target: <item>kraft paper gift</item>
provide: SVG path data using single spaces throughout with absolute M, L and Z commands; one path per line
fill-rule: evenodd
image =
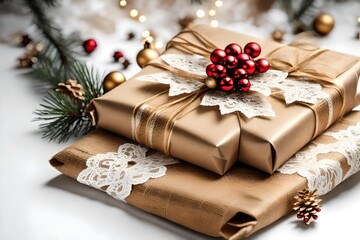
M 257 41 L 262 47 L 262 57 L 267 57 L 271 62 L 272 68 L 287 72 L 299 81 L 312 80 L 322 84 L 324 92 L 329 95 L 329 99 L 321 99 L 313 105 L 296 102 L 286 105 L 282 96 L 260 96 L 271 105 L 276 116 L 270 117 L 255 117 L 250 119 L 241 114 L 232 113 L 221 115 L 218 106 L 200 106 L 201 94 L 182 110 L 182 102 L 173 104 L 164 111 L 158 111 L 166 104 L 187 95 L 185 94 L 173 97 L 168 96 L 169 85 L 137 80 L 147 74 L 176 71 L 170 67 L 163 69 L 165 64 L 161 59 L 157 59 L 128 81 L 94 101 L 92 106 L 96 109 L 94 115 L 98 127 L 118 134 L 134 140 L 144 145 L 169 155 L 186 161 L 219 174 L 224 174 L 235 162 L 239 161 L 271 174 L 296 152 L 345 114 L 359 104 L 360 96 L 357 87 L 360 71 L 360 63 L 358 58 L 329 50 L 311 48 L 303 45 L 287 46 L 270 41 L 257 39 L 246 35 L 204 25 L 194 26 L 191 31 L 187 30 L 175 37 L 169 44 L 169 48 L 164 54 L 185 54 L 194 53 L 201 54 L 195 46 L 202 46 L 203 42 L 199 36 L 208 38 L 217 46 L 223 49 L 227 44 L 235 42 L 243 46 L 248 42 Z M 181 109 L 175 119 L 172 115 Z

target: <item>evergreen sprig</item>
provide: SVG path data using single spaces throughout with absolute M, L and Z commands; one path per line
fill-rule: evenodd
M 91 68 L 89 68 L 85 65 L 80 63 L 74 63 L 71 67 L 71 73 L 69 74 L 70 78 L 78 80 L 76 81 L 83 86 L 85 94 L 85 99 L 81 100 L 72 98 L 67 95 L 53 91 L 48 94 L 44 99 L 44 103 L 39 106 L 42 107 L 34 112 L 37 117 L 33 120 L 41 122 L 40 128 L 43 133 L 43 137 L 53 141 L 64 142 L 73 136 L 75 137 L 83 135 L 89 132 L 92 128 L 91 117 L 87 111 L 87 107 L 91 100 L 102 95 L 102 88 L 99 75 Z
M 91 117 L 87 111 L 87 107 L 91 100 L 102 95 L 102 88 L 99 76 L 94 70 L 81 63 L 77 60 L 79 55 L 78 49 L 81 45 L 79 35 L 75 33 L 67 36 L 61 30 L 46 13 L 48 8 L 58 6 L 58 0 L 22 0 L 24 5 L 28 8 L 33 18 L 33 22 L 41 34 L 39 41 L 43 44 L 44 48 L 38 56 L 38 61 L 31 70 L 31 74 L 35 77 L 39 87 L 45 87 L 50 88 L 50 92 L 45 96 L 39 109 L 34 112 L 37 117 L 33 121 L 40 121 L 40 129 L 43 133 L 43 137 L 52 141 L 65 142 L 72 136 L 76 137 L 88 133 L 92 128 Z M 55 91 L 59 83 L 67 81 L 67 79 L 71 79 L 75 80 L 82 85 L 84 92 L 84 100 L 73 98 L 68 95 Z

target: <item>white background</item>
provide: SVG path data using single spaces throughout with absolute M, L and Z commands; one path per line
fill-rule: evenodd
M 60 174 L 47 163 L 49 158 L 73 142 L 73 138 L 66 144 L 51 143 L 42 139 L 36 122 L 31 122 L 34 117 L 33 111 L 39 107 L 43 94 L 33 87 L 33 80 L 25 75 L 26 71 L 16 69 L 16 58 L 23 54 L 24 50 L 9 43 L 0 43 L 0 230 L 0 239 L 27 239 L 31 240 L 66 239 L 154 239 L 211 239 L 154 216 L 142 212 L 132 207 L 117 201 L 103 193 L 82 185 L 71 179 Z M 67 0 L 62 7 L 51 12 L 63 26 L 66 31 L 81 30 L 84 37 L 95 37 L 99 43 L 99 48 L 92 56 L 85 59 L 101 71 L 105 72 L 119 68 L 116 64 L 111 63 L 111 55 L 115 49 L 122 49 L 126 56 L 133 62 L 140 47 L 139 40 L 128 42 L 124 40 L 129 29 L 138 33 L 155 23 L 159 24 L 159 14 L 155 13 L 160 10 L 164 19 L 171 19 L 157 5 L 144 7 L 148 12 L 148 22 L 142 25 L 124 17 L 125 13 L 115 6 L 94 1 L 71 1 Z M 360 214 L 360 173 L 349 179 L 323 198 L 323 209 L 317 222 L 308 227 L 296 219 L 295 215 L 290 215 L 248 238 L 253 240 L 264 239 L 358 239 L 358 223 L 357 219 Z M 332 3 L 325 6 L 325 10 L 333 14 L 336 20 L 336 27 L 330 36 L 320 39 L 320 46 L 360 56 L 360 40 L 355 40 L 354 35 L 357 30 L 356 18 L 360 16 L 360 3 L 352 3 L 337 5 Z M 260 25 L 255 27 L 252 20 L 238 19 L 234 22 L 224 15 L 220 24 L 230 29 L 267 38 L 274 27 L 289 29 L 285 16 L 280 10 L 273 10 L 257 19 Z M 12 33 L 20 30 L 29 32 L 33 31 L 28 18 L 22 10 L 14 12 L 0 12 L 0 38 L 7 41 Z M 158 28 L 154 27 L 160 40 L 166 41 L 169 37 L 175 34 L 178 30 L 175 22 L 165 21 Z M 100 19 L 109 29 L 98 29 L 93 25 L 80 19 L 86 14 L 96 19 Z M 139 70 L 135 63 L 124 73 L 128 78 Z M 292 36 L 288 34 L 285 41 L 291 40 Z M 187 7 L 186 11 L 194 10 Z

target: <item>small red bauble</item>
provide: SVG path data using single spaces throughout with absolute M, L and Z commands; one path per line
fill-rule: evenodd
M 249 42 L 249 44 L 248 42 L 244 48 L 244 52 L 254 58 L 258 57 L 259 56 L 261 52 L 261 48 L 259 44 L 255 42 Z
M 319 216 L 315 215 L 311 217 L 315 220 L 319 219 L 318 218 L 318 217 Z
M 226 77 L 226 72 L 227 74 L 226 68 L 222 65 L 218 65 L 220 64 L 216 65 L 212 68 L 212 77 L 217 78 L 222 78 Z
M 299 219 L 303 218 L 303 214 L 299 213 L 297 215 L 298 220 Z
M 238 82 L 238 88 L 242 91 L 246 92 L 250 90 L 251 85 L 250 81 L 246 78 L 242 78 L 244 79 L 240 79 Z
M 225 51 L 227 55 L 231 55 L 236 57 L 237 56 L 241 53 L 242 53 L 242 49 L 238 44 L 234 43 L 230 44 L 225 48 Z
M 263 73 L 267 71 L 270 67 L 270 64 L 268 60 L 264 58 L 261 58 L 256 61 L 256 70 L 261 73 Z
M 248 54 L 244 53 L 240 53 L 237 57 L 239 65 L 240 64 L 248 60 L 252 60 L 252 59 Z
M 206 73 L 208 77 L 213 77 L 213 69 L 215 65 L 213 64 L 209 64 L 206 68 Z
M 234 82 L 232 78 L 229 77 L 225 77 L 221 79 L 219 85 L 220 89 L 227 92 L 233 90 L 234 86 Z
M 230 69 L 234 69 L 237 66 L 238 62 L 237 58 L 231 55 L 227 55 L 223 60 L 223 62 L 226 68 Z
M 86 53 L 91 53 L 96 49 L 97 45 L 97 44 L 96 40 L 92 39 L 89 39 L 83 42 L 83 47 Z
M 233 76 L 234 80 L 238 81 L 239 80 L 246 77 L 247 73 L 246 70 L 242 69 L 243 68 L 239 68 L 235 70 Z
M 120 58 L 124 57 L 124 54 L 120 51 L 115 51 L 113 55 L 113 58 L 115 62 L 118 62 Z
M 220 49 L 216 49 L 211 53 L 210 58 L 211 62 L 215 64 L 220 64 L 224 57 L 226 57 L 226 54 L 224 50 Z
M 250 75 L 254 74 L 254 73 L 256 70 L 256 66 L 254 61 L 250 60 L 246 60 L 246 61 L 242 63 L 241 67 Z

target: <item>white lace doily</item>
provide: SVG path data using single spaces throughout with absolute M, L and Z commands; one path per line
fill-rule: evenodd
M 299 152 L 280 167 L 277 171 L 284 174 L 294 174 L 296 173 L 307 179 L 309 190 L 315 190 L 316 188 L 319 194 L 325 194 L 330 191 L 344 180 L 360 170 L 360 123 L 355 126 L 351 126 L 344 130 L 334 133 L 330 132 L 325 134 L 332 137 L 338 141 L 328 144 L 314 144 Z M 345 157 L 350 168 L 344 177 L 343 175 L 342 170 L 339 162 L 328 158 L 319 160 L 318 156 L 322 154 L 326 154 L 329 153 L 340 153 Z
M 232 113 L 238 111 L 244 114 L 247 118 L 251 118 L 259 116 L 267 116 L 265 117 L 275 116 L 275 112 L 272 109 L 271 105 L 265 101 L 259 96 L 254 93 L 248 92 L 250 93 L 238 92 L 228 93 L 221 91 L 212 91 L 205 94 L 201 102 L 201 106 L 219 106 L 220 111 L 222 115 Z
M 261 73 L 254 75 L 251 79 L 251 86 L 250 90 L 254 92 L 258 92 L 266 96 L 270 96 L 274 88 L 276 93 L 283 94 L 286 104 L 290 104 L 294 102 L 303 102 L 313 104 L 324 98 L 327 102 L 329 107 L 329 112 L 328 125 L 332 122 L 333 106 L 330 96 L 323 91 L 320 84 L 310 82 L 305 80 L 297 81 L 293 79 L 287 79 L 288 73 L 276 70 L 270 70 L 265 73 Z M 242 113 L 246 116 L 254 117 L 255 116 L 275 116 L 268 103 L 252 95 L 236 94 L 231 93 L 227 98 L 219 91 L 215 94 L 212 92 L 206 93 L 201 103 L 204 106 L 211 106 L 218 105 L 220 110 L 221 114 L 226 114 L 238 111 Z M 205 85 L 195 80 L 186 79 L 169 72 L 150 74 L 138 77 L 139 80 L 160 83 L 169 85 L 169 96 L 174 96 L 186 93 L 190 93 L 199 89 Z M 171 54 L 166 54 L 161 57 L 166 63 L 175 68 L 194 74 L 201 76 L 206 77 L 206 66 L 210 64 L 209 60 L 197 55 Z M 245 98 L 249 97 L 251 99 L 240 99 L 236 100 L 234 96 L 241 98 Z M 234 104 L 241 104 L 235 108 Z
M 142 184 L 152 178 L 158 178 L 165 175 L 167 168 L 164 166 L 177 163 L 179 162 L 172 158 L 157 152 L 149 156 L 146 156 L 147 148 L 144 148 L 137 145 L 127 143 L 120 146 L 117 152 L 110 152 L 96 155 L 88 159 L 86 163 L 87 168 L 80 172 L 77 178 L 79 182 L 103 191 L 115 198 L 119 200 L 124 201 L 131 194 L 132 185 Z
M 194 80 L 189 80 L 185 78 L 176 75 L 168 71 L 164 71 L 166 72 L 163 72 L 152 74 L 141 76 L 137 78 L 139 80 L 158 83 L 164 84 L 168 84 L 169 86 L 169 96 L 176 96 L 181 94 L 194 92 L 204 86 L 204 84 L 198 81 Z

